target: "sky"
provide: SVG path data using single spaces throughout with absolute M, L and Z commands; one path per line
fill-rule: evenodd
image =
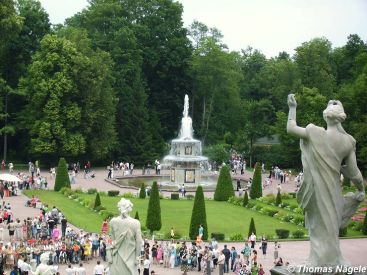
M 187 28 L 195 19 L 209 26 L 218 28 L 224 36 L 222 41 L 232 50 L 238 51 L 250 46 L 261 51 L 268 57 L 276 56 L 279 52 L 284 51 L 293 54 L 295 48 L 315 37 L 325 37 L 331 41 L 334 47 L 339 47 L 345 44 L 349 34 L 356 33 L 365 41 L 367 41 L 367 0 L 361 0 L 178 0 L 184 6 L 183 21 Z M 88 5 L 87 0 L 39 0 L 49 14 L 51 23 L 63 23 L 65 19 L 80 11 Z

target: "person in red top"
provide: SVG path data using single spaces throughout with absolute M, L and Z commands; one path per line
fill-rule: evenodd
M 107 234 L 108 230 L 108 222 L 106 218 L 103 222 L 102 227 L 102 232 L 103 234 Z

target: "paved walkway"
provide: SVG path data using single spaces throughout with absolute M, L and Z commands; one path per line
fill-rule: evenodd
M 341 240 L 341 247 L 345 258 L 349 260 L 353 266 L 366 265 L 367 267 L 367 238 L 363 239 L 357 239 Z M 309 252 L 309 241 L 290 241 L 288 242 L 282 242 L 279 252 L 279 256 L 282 257 L 285 262 L 290 262 L 291 264 L 300 263 L 305 259 L 306 259 Z M 106 191 L 118 188 L 103 180 L 107 174 L 105 170 L 96 170 L 96 177 L 93 179 L 83 179 L 80 175 L 77 180 L 77 184 L 73 185 L 72 188 L 80 188 L 85 189 L 92 188 L 96 188 L 101 191 Z M 39 210 L 33 208 L 25 207 L 25 202 L 27 198 L 22 195 L 6 198 L 5 201 L 11 203 L 14 217 L 23 219 L 27 217 L 35 217 L 39 212 Z M 273 265 L 273 243 L 268 243 L 268 255 L 265 259 L 260 253 L 258 262 L 265 266 L 266 274 L 270 274 L 269 270 Z M 153 266 L 150 270 L 155 270 L 156 274 L 167 275 L 174 275 L 183 274 L 177 269 L 167 269 L 157 266 Z M 92 274 L 92 270 L 96 261 L 92 261 L 85 265 L 88 275 Z M 290 183 L 282 185 L 283 190 L 294 191 L 294 184 Z M 234 246 L 238 251 L 242 249 L 245 243 L 230 243 L 229 246 Z M 276 183 L 273 183 L 273 186 L 266 190 L 265 193 L 271 192 L 275 192 Z M 51 179 L 49 174 L 43 173 L 47 177 L 50 184 L 50 188 L 52 188 L 54 183 Z M 61 275 L 64 275 L 66 266 L 60 266 Z M 125 189 L 121 189 L 121 192 L 130 192 L 133 190 Z M 196 271 L 190 271 L 189 274 L 202 274 Z M 251 173 L 246 173 L 242 178 L 250 177 Z M 8 240 L 7 230 L 5 230 L 5 240 Z M 208 196 L 212 195 L 212 192 L 204 194 Z M 218 270 L 215 270 L 213 274 L 219 274 Z M 257 244 L 255 248 L 259 248 Z M 219 245 L 222 247 L 223 243 Z

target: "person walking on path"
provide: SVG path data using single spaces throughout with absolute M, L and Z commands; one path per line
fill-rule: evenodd
M 224 269 L 224 273 L 229 273 L 229 262 L 231 258 L 231 252 L 227 247 L 227 245 L 224 245 L 224 249 L 222 251 L 223 255 L 224 253 L 225 258 Z
M 221 251 L 219 252 L 218 263 L 219 271 L 219 275 L 223 275 L 224 274 L 225 258 L 225 254 L 224 256 L 223 251 Z

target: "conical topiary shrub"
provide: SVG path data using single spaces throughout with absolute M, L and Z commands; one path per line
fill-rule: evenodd
M 101 201 L 99 193 L 97 192 L 96 194 L 94 206 L 94 209 L 97 209 L 100 205 L 101 207 Z
M 66 162 L 64 158 L 60 158 L 59 160 L 55 182 L 54 191 L 59 191 L 64 187 L 70 188 L 70 180 L 67 168 L 67 166 Z
M 243 202 L 243 206 L 246 207 L 248 203 L 249 199 L 248 197 L 248 193 L 246 189 L 244 196 Z
M 362 233 L 365 235 L 367 235 L 367 210 L 365 216 L 365 217 L 362 229 Z
M 208 229 L 206 217 L 205 201 L 204 198 L 203 190 L 202 186 L 198 186 L 196 191 L 194 203 L 192 211 L 189 234 L 190 238 L 190 239 L 195 240 L 196 238 L 199 234 L 199 226 L 202 225 L 204 229 L 202 240 L 207 240 L 208 236 Z
M 138 211 L 136 211 L 134 219 L 139 220 L 140 220 L 139 216 Z
M 140 188 L 139 197 L 139 198 L 143 199 L 146 198 L 146 194 L 145 185 L 143 181 Z
M 158 189 L 157 182 L 153 182 L 153 183 L 149 199 L 149 200 L 146 223 L 146 226 L 150 231 L 152 235 L 153 231 L 157 231 L 161 229 L 162 224 L 161 219 L 161 213 L 160 202 L 159 193 Z
M 251 219 L 249 227 L 248 238 L 253 232 L 256 236 L 256 229 L 254 221 L 254 220 L 251 216 Z
M 282 200 L 280 191 L 279 189 L 276 197 L 275 204 L 277 206 L 278 206 L 282 204 Z
M 219 201 L 228 201 L 229 198 L 235 196 L 234 190 L 233 188 L 232 179 L 230 175 L 230 171 L 227 165 L 225 165 L 221 168 L 214 196 L 214 200 Z
M 250 192 L 250 198 L 253 199 L 260 198 L 262 195 L 262 186 L 261 169 L 261 165 L 258 163 L 256 163 L 253 179 Z

